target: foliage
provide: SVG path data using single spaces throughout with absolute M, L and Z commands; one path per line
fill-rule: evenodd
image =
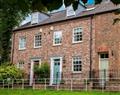
M 106 91 L 69 91 L 61 90 L 57 91 L 53 90 L 39 90 L 25 89 L 19 90 L 21 89 L 0 89 L 0 93 L 2 93 L 0 95 L 120 95 L 120 92 L 116 92 L 110 91 L 112 92 Z
M 36 76 L 36 77 L 40 79 L 41 78 L 49 78 L 50 72 L 50 68 L 47 62 L 43 62 L 45 63 L 41 63 L 41 66 L 35 65 L 34 68 L 34 72 Z
M 13 27 L 19 26 L 20 22 L 26 17 L 26 15 L 30 14 L 32 12 L 36 11 L 40 11 L 45 12 L 55 10 L 61 7 L 63 3 L 63 0 L 0 0 L 0 55 L 2 58 L 2 62 L 6 62 L 10 60 L 10 52 L 11 40 L 10 42 L 12 32 L 11 31 L 15 28 Z M 80 2 L 81 1 L 85 4 L 89 1 L 87 0 L 64 0 L 65 7 L 66 6 L 68 6 L 72 4 L 74 9 L 77 9 L 78 5 Z M 120 4 L 120 0 L 110 0 L 115 4 Z M 95 0 L 95 4 L 97 4 L 101 2 L 103 0 Z
M 1 65 L 0 68 L 0 80 L 6 79 L 10 78 L 8 79 L 19 79 L 23 77 L 23 72 L 15 67 L 13 64 L 7 63 L 5 63 Z

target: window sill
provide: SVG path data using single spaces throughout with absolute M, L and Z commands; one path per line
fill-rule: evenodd
M 81 71 L 76 72 L 78 71 L 76 71 L 71 72 L 74 74 L 81 74 L 83 72 Z
M 77 42 L 72 42 L 72 44 L 78 44 L 84 42 L 82 41 L 75 41 Z
M 23 49 L 18 49 L 19 51 L 23 51 L 27 49 L 25 48 L 21 48 Z
M 53 46 L 61 46 L 63 44 L 53 44 Z
M 34 47 L 34 49 L 38 49 L 42 47 L 43 46 L 37 46 L 39 47 Z

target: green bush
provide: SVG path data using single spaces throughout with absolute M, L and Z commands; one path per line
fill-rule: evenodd
M 19 69 L 15 67 L 17 66 L 13 66 L 15 65 L 8 63 L 6 63 L 0 66 L 0 80 L 7 79 L 21 79 L 23 76 L 23 72 Z
M 50 74 L 50 67 L 47 62 L 43 62 L 45 63 L 41 63 L 41 66 L 35 65 L 34 68 L 34 73 L 36 78 L 40 79 L 45 78 L 49 78 Z

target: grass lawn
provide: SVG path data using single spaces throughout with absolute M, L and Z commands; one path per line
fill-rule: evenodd
M 12 90 L 8 89 L 10 90 L 6 89 L 0 89 L 0 95 L 120 95 L 120 92 L 88 92 L 74 91 L 55 91 L 45 90 L 47 91 L 39 90 L 35 90 L 27 89 L 21 90 L 17 89 L 16 91 L 16 89 Z

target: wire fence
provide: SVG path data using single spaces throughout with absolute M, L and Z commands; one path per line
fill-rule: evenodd
M 31 86 L 30 84 L 30 80 L 26 79 L 16 79 L 12 80 L 10 79 L 4 80 L 0 80 L 0 89 L 5 89 L 3 88 L 12 89 L 21 89 L 30 88 L 35 89 L 48 90 L 46 89 L 53 90 L 72 90 L 70 91 L 74 90 L 89 91 L 93 90 L 104 91 L 120 91 L 120 79 L 116 78 L 115 80 L 115 78 L 111 80 L 107 79 L 93 78 L 91 79 L 93 80 L 89 80 L 89 78 L 84 78 L 78 79 L 72 78 L 56 79 L 51 80 L 48 78 L 44 78 L 42 79 L 34 79 L 33 83 L 32 84 Z

